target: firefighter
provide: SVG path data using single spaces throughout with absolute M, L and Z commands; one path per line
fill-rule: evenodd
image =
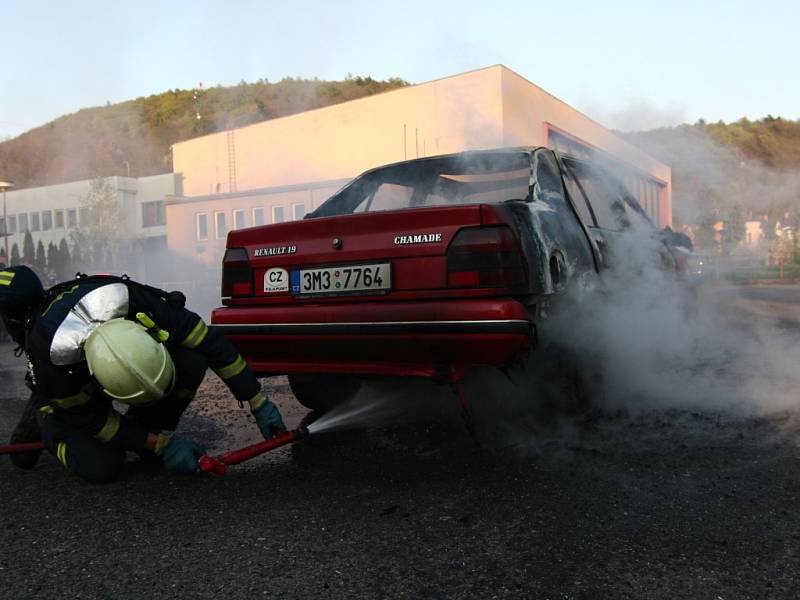
M 39 435 L 46 449 L 70 470 L 91 483 L 116 480 L 124 466 L 126 450 L 135 451 L 145 460 L 161 461 L 171 473 L 190 473 L 198 471 L 197 459 L 205 450 L 194 441 L 172 433 L 210 367 L 225 383 L 239 403 L 247 402 L 265 440 L 285 429 L 278 408 L 267 398 L 255 376 L 229 341 L 183 305 L 183 295 L 176 292 L 169 294 L 125 278 L 109 276 L 85 276 L 45 291 L 37 275 L 28 267 L 18 266 L 0 271 L 0 314 L 10 334 L 28 358 L 27 381 L 33 392 L 22 419 L 12 435 L 12 443 L 34 441 Z M 36 464 L 37 454 L 15 455 L 15 465 L 28 469 Z M 114 401 L 127 408 L 122 414 L 115 409 Z

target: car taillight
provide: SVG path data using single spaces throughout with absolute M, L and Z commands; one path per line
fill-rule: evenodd
M 521 290 L 526 286 L 527 277 L 519 246 L 510 228 L 503 226 L 466 228 L 459 231 L 451 243 L 447 253 L 448 286 L 457 288 L 476 287 L 495 287 Z
M 223 259 L 222 272 L 222 297 L 230 297 L 253 296 L 253 275 L 246 249 L 242 248 L 227 248 Z

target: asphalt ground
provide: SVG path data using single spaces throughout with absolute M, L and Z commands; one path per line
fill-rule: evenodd
M 231 468 L 225 476 L 170 476 L 165 471 L 132 463 L 120 482 L 103 486 L 84 484 L 48 455 L 32 471 L 20 471 L 0 456 L 0 597 L 7 598 L 604 598 L 797 598 L 800 569 L 800 414 L 790 410 L 763 416 L 735 416 L 668 409 L 641 414 L 600 414 L 584 422 L 564 424 L 537 433 L 534 444 L 521 448 L 492 449 L 476 445 L 457 422 L 420 417 L 416 422 L 321 435 Z M 207 379 L 181 425 L 181 431 L 219 452 L 259 440 L 254 424 L 213 377 Z M 7 345 L 1 347 L 0 436 L 6 440 L 24 403 L 23 367 Z M 263 381 L 292 428 L 306 413 L 292 397 L 284 378 Z M 800 288 L 787 288 L 779 298 L 756 296 L 748 300 L 793 305 Z M 447 389 L 412 389 L 417 400 L 426 395 L 446 403 Z M 733 318 L 748 318 L 738 293 L 730 304 Z

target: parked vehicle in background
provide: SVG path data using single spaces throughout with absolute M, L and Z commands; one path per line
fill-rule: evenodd
M 559 155 L 543 147 L 471 152 L 407 161 L 374 169 L 362 174 L 302 220 L 229 232 L 223 265 L 222 306 L 213 312 L 212 322 L 223 329 L 255 371 L 263 375 L 287 374 L 298 401 L 311 408 L 326 408 L 354 394 L 363 378 L 400 375 L 457 380 L 466 369 L 482 366 L 507 366 L 535 346 L 537 325 L 571 286 L 591 287 L 612 258 L 617 239 L 628 234 L 634 222 L 658 232 L 637 203 L 615 179 L 597 165 Z M 667 268 L 680 271 L 675 260 Z

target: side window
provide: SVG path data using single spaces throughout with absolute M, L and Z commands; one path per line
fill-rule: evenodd
M 595 217 L 597 226 L 604 229 L 619 231 L 627 228 L 630 224 L 626 211 L 624 201 L 612 179 L 601 171 L 590 168 L 581 164 L 574 172 L 586 195 Z
M 551 152 L 547 151 L 540 151 L 536 153 L 536 174 L 537 190 L 541 200 L 547 201 L 551 199 L 557 201 L 562 201 L 563 195 L 563 191 L 558 166 Z
M 579 186 L 569 171 L 564 171 L 564 179 L 568 194 L 571 200 L 579 214 L 581 219 L 586 226 L 591 227 L 596 227 L 595 219 L 590 210 L 585 197 Z

